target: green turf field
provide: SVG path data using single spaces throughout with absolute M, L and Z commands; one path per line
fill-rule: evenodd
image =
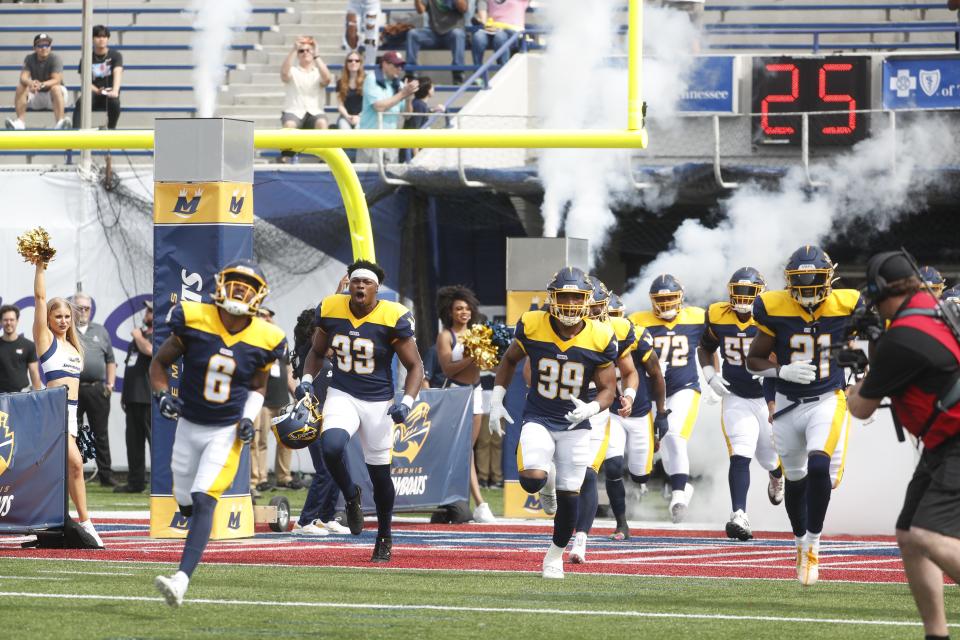
M 545 581 L 536 574 L 227 566 L 203 563 L 196 573 L 183 608 L 170 610 L 152 589 L 153 576 L 174 571 L 173 565 L 124 562 L 82 562 L 4 559 L 0 561 L 0 590 L 6 638 L 167 638 L 567 638 L 702 638 L 706 639 L 817 638 L 918 638 L 923 636 L 907 586 L 822 583 L 808 590 L 791 581 L 676 579 L 615 576 L 569 575 L 562 581 Z M 947 592 L 947 611 L 958 611 L 960 594 L 953 587 Z M 56 597 L 56 594 L 107 596 L 89 599 Z

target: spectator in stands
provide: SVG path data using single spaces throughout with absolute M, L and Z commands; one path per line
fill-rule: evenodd
M 20 311 L 18 307 L 11 305 L 3 305 L 0 309 L 0 322 L 2 322 L 2 336 L 0 336 L 0 393 L 9 393 L 23 391 L 29 387 L 36 390 L 42 388 L 36 351 L 34 343 L 21 334 L 17 332 Z
M 112 474 L 108 427 L 111 394 L 114 390 L 116 378 L 116 364 L 110 337 L 103 325 L 91 322 L 92 298 L 84 292 L 78 292 L 70 299 L 76 312 L 76 324 L 83 350 L 83 369 L 80 375 L 78 406 L 77 412 L 78 422 L 82 423 L 85 415 L 94 433 L 96 445 L 96 459 L 99 480 L 102 486 L 118 486 Z
M 285 87 L 284 105 L 281 118 L 283 128 L 312 129 L 326 129 L 328 125 L 321 101 L 322 96 L 325 102 L 325 88 L 331 83 L 332 75 L 322 59 L 316 55 L 316 40 L 308 36 L 298 36 L 294 44 L 293 48 L 283 62 L 280 74 Z M 295 154 L 291 151 L 283 151 L 280 162 L 289 161 Z
M 339 117 L 336 124 L 339 129 L 354 129 L 360 124 L 360 114 L 363 108 L 363 86 L 366 74 L 363 68 L 363 62 L 359 52 L 351 51 L 345 58 L 343 71 L 337 82 L 337 89 Z
M 452 53 L 452 66 L 464 66 L 466 35 L 464 27 L 464 15 L 468 9 L 467 0 L 415 0 L 416 11 L 421 14 L 426 11 L 428 15 L 428 27 L 410 30 L 407 37 L 407 60 L 412 65 L 416 65 L 420 48 L 430 49 L 449 48 Z M 453 71 L 453 82 L 459 84 L 463 82 L 463 70 Z
M 525 29 L 525 16 L 530 0 L 478 0 L 477 10 L 473 20 L 478 25 L 479 29 L 471 34 L 471 47 L 474 64 L 478 66 L 483 64 L 484 52 L 489 46 L 495 51 L 500 49 L 510 38 L 514 33 L 521 32 Z M 501 65 L 506 64 L 509 59 L 511 52 L 504 53 L 499 62 Z
M 418 129 L 423 127 L 429 118 L 426 114 L 445 111 L 444 104 L 431 105 L 426 101 L 434 96 L 434 88 L 431 78 L 424 76 L 418 78 L 419 86 L 411 103 L 409 111 L 418 115 L 407 116 L 403 124 L 403 129 Z M 418 153 L 420 149 L 404 149 L 404 161 L 408 161 Z
M 152 446 L 152 424 L 151 407 L 152 395 L 149 380 L 149 370 L 153 349 L 153 302 L 149 300 L 144 301 L 145 313 L 140 325 L 132 331 L 132 339 L 127 350 L 121 395 L 121 406 L 125 413 L 126 423 L 125 439 L 128 464 L 128 476 L 127 483 L 114 489 L 114 493 L 141 493 L 146 485 L 145 449 L 147 445 Z
M 59 56 L 52 52 L 52 39 L 47 33 L 38 33 L 34 39 L 34 52 L 25 57 L 15 93 L 15 118 L 6 120 L 6 128 L 20 130 L 25 129 L 25 114 L 27 110 L 52 110 L 54 114 L 55 129 L 63 129 L 68 127 L 70 122 L 64 115 L 68 92 L 62 81 L 63 64 Z
M 345 35 L 345 44 L 348 49 L 357 51 L 364 59 L 365 64 L 374 64 L 377 56 L 378 42 L 379 35 L 378 30 L 380 20 L 381 8 L 380 0 L 349 0 L 346 14 Z M 360 15 L 363 15 L 364 24 L 363 29 L 363 39 L 361 43 L 358 25 Z
M 285 360 L 276 360 L 270 369 L 264 403 L 257 419 L 253 442 L 251 446 L 251 468 L 252 472 L 251 485 L 255 474 L 257 479 L 256 490 L 263 491 L 273 487 L 268 479 L 267 454 L 268 440 L 271 436 L 271 422 L 289 402 L 291 394 L 296 388 L 289 363 Z M 285 447 L 277 445 L 275 457 L 275 478 L 277 487 L 285 487 L 298 490 L 304 488 L 303 484 L 291 474 L 292 451 Z M 269 308 L 261 306 L 259 316 L 273 325 L 275 312 Z
M 105 25 L 97 25 L 93 27 L 92 82 L 92 111 L 107 111 L 107 129 L 116 129 L 121 111 L 119 95 L 122 82 L 123 66 L 123 59 L 120 52 L 109 48 L 110 31 Z M 79 96 L 74 106 L 73 117 L 73 129 L 79 129 L 81 125 L 81 110 L 82 96 Z M 77 72 L 83 73 L 81 61 Z
M 416 79 L 406 78 L 401 82 L 405 61 L 397 51 L 386 51 L 381 58 L 380 68 L 372 74 L 367 74 L 363 86 L 363 105 L 359 125 L 360 129 L 379 129 L 378 113 L 396 114 L 401 111 L 405 103 L 419 88 L 419 83 Z M 378 149 L 360 149 L 357 155 L 357 162 L 373 163 Z M 383 129 L 397 128 L 399 118 L 395 115 L 383 115 Z M 384 152 L 388 161 L 396 162 L 397 150 L 391 149 Z
M 702 27 L 705 0 L 661 0 L 662 7 L 672 9 L 686 13 L 692 25 L 699 33 Z M 692 53 L 697 54 L 700 50 L 699 38 L 693 42 Z

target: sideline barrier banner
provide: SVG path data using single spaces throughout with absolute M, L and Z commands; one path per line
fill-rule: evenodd
M 883 79 L 882 92 L 883 108 L 888 110 L 909 109 L 960 109 L 960 59 L 953 55 L 938 57 L 889 57 L 883 61 Z
M 26 393 L 0 394 L 0 532 L 20 533 L 63 526 L 67 512 L 65 480 L 67 453 L 66 443 L 67 433 L 66 404 L 67 391 L 65 386 Z
M 395 426 L 391 475 L 396 491 L 395 511 L 433 508 L 469 498 L 469 472 L 473 418 L 472 387 L 445 389 L 424 389 L 405 423 Z M 347 464 L 352 478 L 361 487 L 363 508 L 366 513 L 375 513 L 373 490 L 365 464 L 359 434 L 352 438 L 347 449 Z

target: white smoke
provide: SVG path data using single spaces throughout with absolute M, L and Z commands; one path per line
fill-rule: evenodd
M 925 205 L 924 193 L 933 185 L 936 167 L 957 162 L 960 156 L 951 127 L 941 118 L 932 116 L 894 133 L 890 130 L 856 144 L 849 152 L 812 168 L 811 175 L 823 185 L 815 190 L 810 188 L 801 169 L 791 170 L 774 191 L 751 183 L 739 189 L 728 199 L 720 203 L 721 222 L 711 229 L 692 219 L 685 220 L 676 231 L 672 246 L 646 266 L 624 297 L 624 303 L 630 310 L 650 307 L 647 292 L 651 281 L 659 274 L 672 273 L 684 284 L 688 302 L 704 305 L 724 297 L 728 278 L 738 267 L 753 266 L 766 276 L 769 288 L 783 286 L 782 269 L 789 255 L 803 244 L 819 244 L 835 229 L 843 230 L 863 220 L 866 232 L 883 230 L 902 215 L 920 211 Z
M 553 0 L 545 6 L 547 23 L 551 28 L 549 45 L 544 58 L 540 80 L 542 112 L 545 127 L 571 129 L 626 129 L 627 79 L 624 48 L 616 36 L 617 26 L 626 22 L 626 13 L 617 10 L 623 4 L 615 0 L 595 0 L 586 11 L 581 0 Z M 592 260 L 605 245 L 608 232 L 616 221 L 610 206 L 634 190 L 628 151 L 609 149 L 552 149 L 541 152 L 537 170 L 544 187 L 543 219 L 545 236 L 556 237 L 562 230 L 566 237 L 588 238 Z M 699 35 L 683 12 L 653 8 L 644 11 L 644 44 L 643 93 L 651 114 L 666 118 L 676 114 L 676 105 L 684 86 L 682 79 L 687 76 L 693 59 L 692 50 Z M 614 59 L 622 63 L 615 68 Z
M 251 12 L 250 0 L 192 0 L 191 8 L 194 18 L 193 25 L 195 29 L 192 45 L 194 91 L 198 117 L 211 117 L 215 114 L 218 91 L 225 78 L 225 60 L 236 31 L 245 27 Z

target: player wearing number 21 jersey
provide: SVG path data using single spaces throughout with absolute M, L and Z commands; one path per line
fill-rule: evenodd
M 670 482 L 671 494 L 670 507 L 671 517 L 674 522 L 680 522 L 684 519 L 693 491 L 693 485 L 688 482 L 690 468 L 687 446 L 697 419 L 700 400 L 699 376 L 695 353 L 705 327 L 705 313 L 702 308 L 683 306 L 684 291 L 680 282 L 669 273 L 655 278 L 650 288 L 651 311 L 635 312 L 628 317 L 638 327 L 646 328 L 652 337 L 664 375 L 666 387 L 666 405 L 669 427 L 665 433 L 658 433 L 662 461 Z
M 170 606 L 179 606 L 209 538 L 219 497 L 233 482 L 244 445 L 254 439 L 253 421 L 262 409 L 269 370 L 273 363 L 286 355 L 286 339 L 281 329 L 257 317 L 257 313 L 268 290 L 262 271 L 248 259 L 228 264 L 217 275 L 212 304 L 185 301 L 172 308 L 167 320 L 172 334 L 159 348 L 150 368 L 150 381 L 163 418 L 178 420 L 170 463 L 174 494 L 182 514 L 191 519 L 178 572 L 173 577 L 157 576 L 155 585 Z M 182 356 L 179 396 L 174 396 L 169 389 L 167 370 Z
M 376 263 L 360 260 L 348 266 L 349 294 L 335 294 L 324 299 L 317 310 L 312 345 L 305 362 L 300 394 L 312 391 L 309 386 L 329 348 L 333 351 L 334 365 L 323 409 L 324 422 L 321 438 L 321 448 L 326 466 L 345 497 L 348 524 L 353 535 L 360 535 L 364 524 L 359 486 L 353 482 L 345 461 L 345 449 L 351 437 L 359 431 L 364 457 L 373 488 L 373 497 L 377 510 L 378 532 L 371 562 L 390 562 L 392 555 L 392 535 L 391 528 L 395 491 L 390 472 L 394 425 L 404 421 L 412 408 L 423 379 L 423 369 L 414 338 L 414 323 L 411 313 L 400 303 L 377 299 L 377 292 L 386 275 Z M 391 364 L 395 353 L 407 371 L 403 400 L 393 404 L 394 388 Z
M 609 408 L 616 395 L 616 378 L 613 365 L 617 357 L 617 340 L 609 324 L 587 318 L 588 301 L 594 290 L 593 280 L 576 267 L 564 267 L 547 286 L 549 311 L 527 311 L 517 323 L 514 340 L 506 351 L 498 369 L 491 398 L 490 429 L 499 430 L 500 418 L 513 422 L 503 406 L 506 387 L 523 357 L 530 358 L 531 381 L 524 408 L 517 456 L 520 486 L 531 495 L 547 487 L 548 479 L 555 483 L 556 505 L 552 542 L 543 561 L 543 578 L 563 578 L 563 552 L 573 533 L 578 513 L 578 496 L 590 459 L 590 418 Z M 587 399 L 590 381 L 596 382 L 597 394 L 594 400 Z

